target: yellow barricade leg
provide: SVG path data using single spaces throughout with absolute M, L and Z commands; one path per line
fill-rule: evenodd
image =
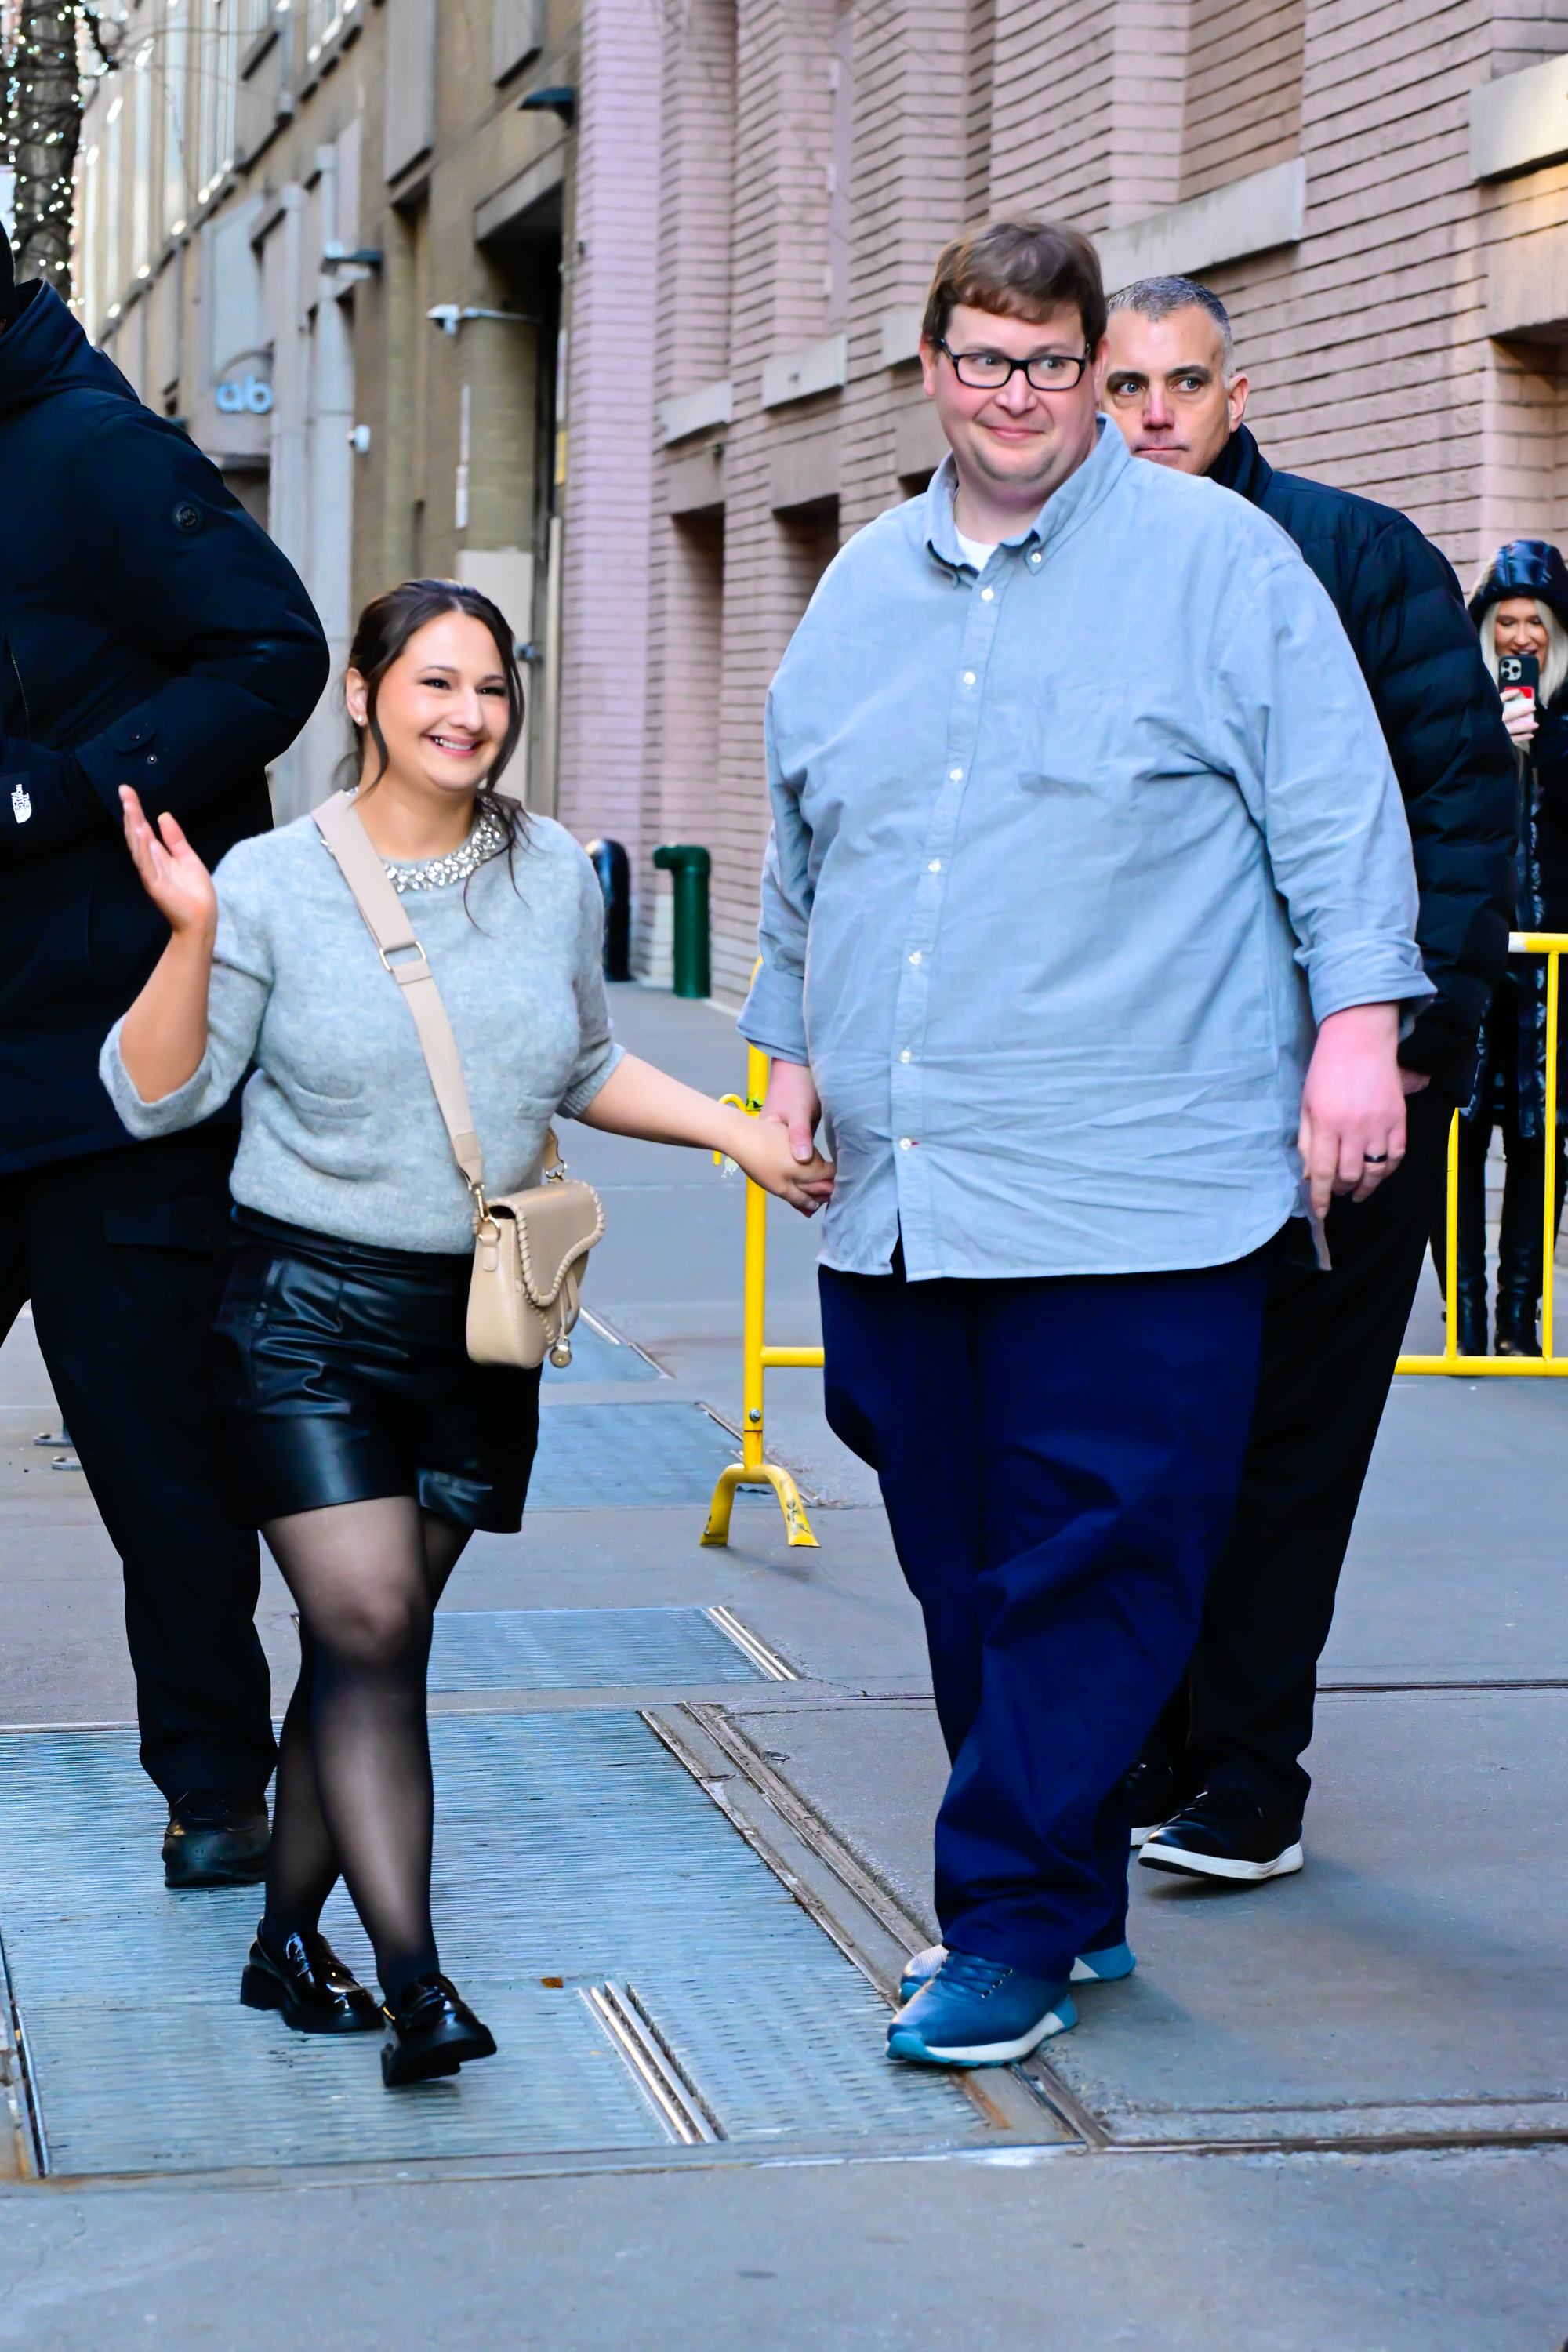
M 767 1350 L 764 1340 L 766 1272 L 766 1192 L 747 1179 L 742 1368 L 742 1460 L 721 1473 L 701 1541 L 704 1546 L 727 1545 L 734 1495 L 740 1486 L 771 1486 L 781 1503 L 789 1546 L 818 1548 L 795 1482 L 786 1471 L 764 1459 L 764 1384 L 766 1360 L 786 1357 L 793 1362 L 822 1364 L 822 1349 Z M 753 1046 L 749 1055 L 748 1098 L 741 1107 L 754 1117 L 760 1110 L 767 1084 L 768 1057 Z
M 1459 1354 L 1458 1303 L 1458 1268 L 1459 1114 L 1456 1111 L 1450 1130 L 1447 1188 L 1447 1217 L 1446 1264 L 1447 1325 L 1445 1349 L 1441 1356 L 1401 1355 L 1395 1368 L 1398 1373 L 1521 1378 L 1568 1376 L 1568 1358 L 1557 1359 L 1554 1349 L 1555 1173 L 1558 1155 L 1557 1116 L 1557 1054 L 1560 958 L 1568 945 L 1568 933 L 1512 933 L 1510 940 L 1510 952 L 1546 957 L 1545 1173 L 1542 1310 L 1542 1354 L 1540 1358 Z
M 1542 1320 L 1542 1360 L 1549 1361 L 1553 1358 L 1554 1262 L 1556 1234 L 1557 1091 L 1557 1045 L 1559 1017 L 1560 950 L 1553 950 L 1547 957 L 1547 989 L 1543 1234 Z
M 788 1473 L 776 1465 L 762 1464 L 752 1472 L 742 1464 L 729 1466 L 721 1475 L 710 1507 L 710 1517 L 700 1540 L 702 1545 L 727 1545 L 733 1496 L 742 1486 L 772 1486 L 784 1514 L 789 1545 L 818 1548 L 818 1541 L 809 1526 L 795 1483 Z

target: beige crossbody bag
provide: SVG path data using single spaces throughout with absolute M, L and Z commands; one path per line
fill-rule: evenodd
M 455 1038 L 438 989 L 403 903 L 353 805 L 353 795 L 341 792 L 314 812 L 317 826 L 344 877 L 388 972 L 398 982 L 410 1011 L 457 1165 L 475 1201 L 475 1250 L 467 1317 L 467 1352 L 475 1362 L 533 1369 L 549 1354 L 557 1367 L 571 1362 L 570 1333 L 579 1317 L 581 1283 L 589 1252 L 605 1230 L 602 1202 L 592 1186 L 566 1176 L 552 1129 L 546 1133 L 542 1160 L 544 1181 L 515 1193 L 487 1198 L 483 1187 L 483 1162 Z

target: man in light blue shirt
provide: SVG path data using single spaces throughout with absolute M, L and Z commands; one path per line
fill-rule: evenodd
M 763 963 L 740 1024 L 775 1061 L 764 1115 L 784 1120 L 804 1159 L 820 1111 L 837 1162 L 821 1271 L 828 1414 L 837 1432 L 879 1470 L 901 1565 L 925 1612 L 938 1706 L 954 1769 L 936 1827 L 937 1903 L 948 1955 L 890 2029 L 890 2053 L 921 2063 L 1005 2063 L 1075 2020 L 1067 1981 L 1125 1973 L 1127 1825 L 1119 1783 L 1184 1665 L 1233 1505 L 1254 1397 L 1266 1276 L 1305 1187 L 1320 1218 L 1335 1190 L 1365 1198 L 1403 1156 L 1405 1117 L 1394 1053 L 1403 1013 L 1430 993 L 1414 941 L 1416 893 L 1405 819 L 1375 714 L 1332 607 L 1289 541 L 1257 510 L 1207 483 L 1135 463 L 1098 411 L 1106 313 L 1094 250 L 1072 230 L 1005 222 L 945 249 L 925 312 L 922 364 L 952 449 L 924 498 L 885 514 L 840 551 L 795 636 L 769 696 L 768 744 L 774 824 L 763 882 Z

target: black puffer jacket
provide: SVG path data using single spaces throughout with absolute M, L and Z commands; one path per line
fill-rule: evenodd
M 245 513 L 184 430 L 147 410 L 105 355 L 96 351 L 50 287 L 23 287 L 21 310 L 0 337 L 0 1171 L 128 1142 L 96 1073 L 101 1040 L 140 989 L 167 938 L 167 926 L 143 893 L 121 839 L 119 783 L 134 784 L 151 813 L 172 810 L 209 866 L 237 840 L 271 825 L 266 767 L 298 734 L 327 679 L 327 646 L 306 592 L 282 553 Z
M 1568 686 L 1566 682 L 1540 713 L 1538 728 L 1527 751 L 1516 753 L 1519 826 L 1516 929 L 1541 931 L 1568 931 Z M 1534 1137 L 1545 1131 L 1546 1007 L 1546 958 L 1518 957 L 1509 962 L 1510 987 L 1488 1014 L 1484 1034 L 1494 1037 L 1508 1007 L 1517 1015 L 1517 1059 L 1514 1088 L 1504 1089 L 1497 1055 L 1487 1056 L 1500 1091 L 1495 1108 L 1506 1116 L 1510 1091 L 1521 1133 Z M 1557 548 L 1545 541 L 1518 541 L 1500 550 L 1470 600 L 1469 612 L 1478 630 L 1489 608 L 1510 597 L 1527 597 L 1547 607 L 1568 630 L 1568 571 Z M 1565 996 L 1559 1024 L 1557 1114 L 1558 1128 L 1568 1127 L 1568 1000 Z
M 1438 991 L 1399 1050 L 1403 1064 L 1428 1074 L 1458 1101 L 1467 1099 L 1473 1086 L 1480 1018 L 1505 966 L 1515 896 L 1516 762 L 1495 686 L 1486 671 L 1455 575 L 1446 559 L 1405 516 L 1365 499 L 1272 469 L 1244 426 L 1231 437 L 1210 477 L 1262 509 L 1290 535 L 1333 602 L 1366 679 L 1405 803 L 1421 897 L 1417 935 L 1427 975 Z

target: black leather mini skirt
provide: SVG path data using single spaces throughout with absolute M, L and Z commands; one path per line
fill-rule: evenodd
M 227 1432 L 237 1500 L 257 1523 L 331 1505 L 405 1495 L 461 1526 L 499 1533 L 520 1528 L 538 1435 L 539 1370 L 475 1365 L 467 1354 L 465 1330 L 470 1258 L 397 1251 L 340 1240 L 238 1209 L 235 1215 L 236 1256 L 216 1320 L 218 1399 Z

